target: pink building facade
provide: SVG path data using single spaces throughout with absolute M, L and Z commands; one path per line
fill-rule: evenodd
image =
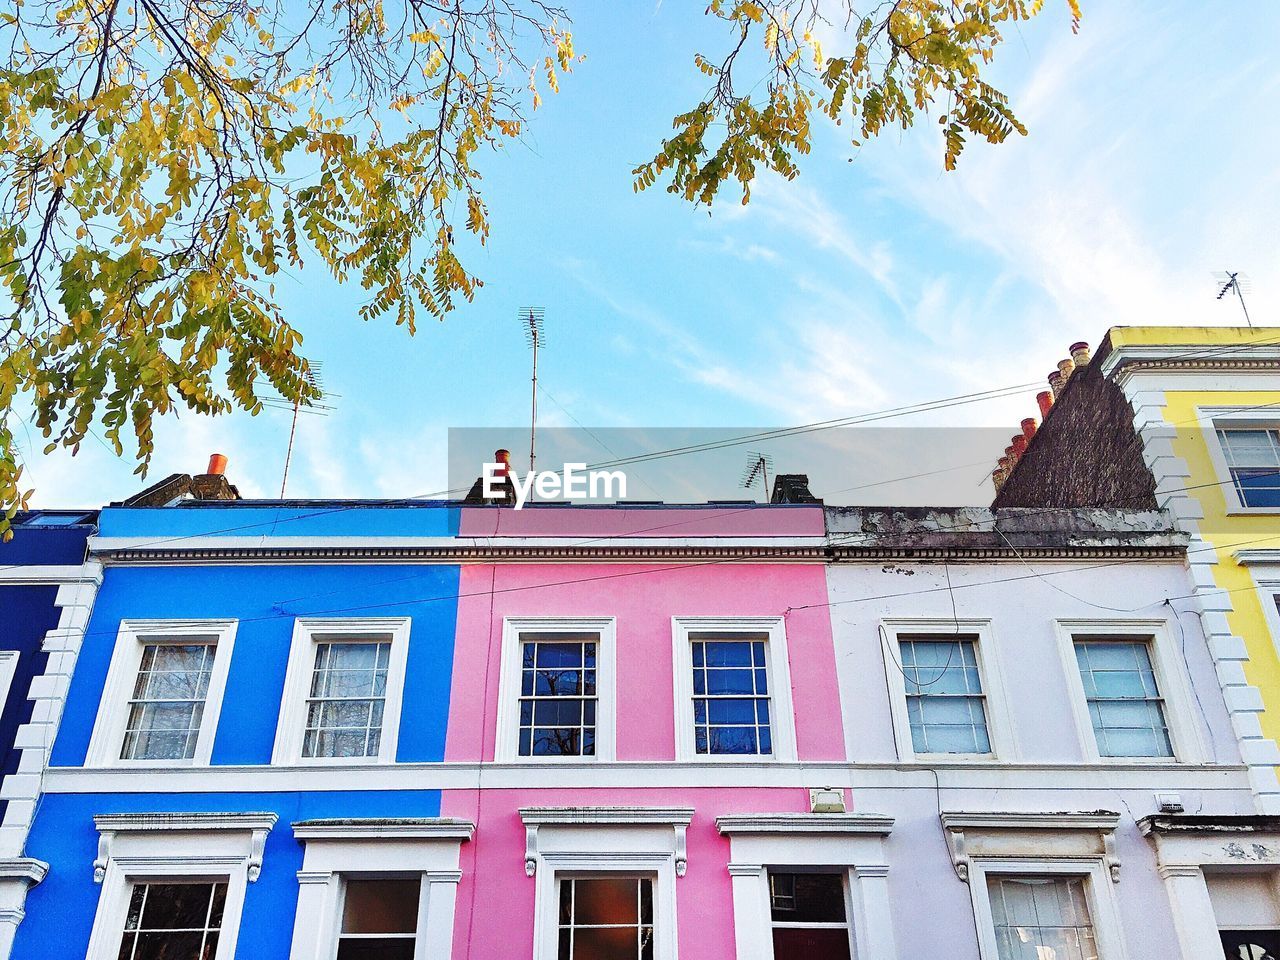
M 463 567 L 445 760 L 474 777 L 465 787 L 443 790 L 441 815 L 475 824 L 475 839 L 461 848 L 452 955 L 457 960 L 707 958 L 766 960 L 917 957 L 1155 960 L 1178 955 L 1169 897 L 1141 821 L 1165 802 L 1226 815 L 1248 814 L 1253 805 L 1198 625 L 1156 601 L 1187 593 L 1182 543 L 1156 525 L 1118 515 L 1111 531 L 1040 530 L 1011 552 L 974 518 L 929 518 L 914 524 L 886 512 L 870 524 L 811 505 L 766 508 L 464 508 L 459 534 L 504 557 Z M 1123 641 L 1093 654 L 1147 651 L 1159 679 L 1162 737 L 1149 757 L 1143 744 L 1109 748 L 1091 726 L 1070 645 L 1103 637 Z M 540 728 L 540 655 L 547 645 L 592 678 L 590 721 L 575 702 L 565 728 Z M 929 687 L 956 666 L 975 696 L 931 697 Z M 915 740 L 957 736 L 956 707 L 969 710 L 970 747 L 943 742 L 931 753 Z M 949 652 L 940 672 L 909 663 L 934 645 Z M 714 646 L 732 674 L 718 698 L 710 662 Z M 743 739 L 743 699 L 754 699 L 757 716 Z M 764 676 L 755 689 L 743 684 L 743 662 Z M 1150 593 L 1151 608 L 1115 614 Z M 1106 568 L 1118 557 L 1128 558 L 1123 579 Z M 1029 931 L 1036 909 L 1044 911 L 1046 930 Z M 1179 660 L 1170 644 L 1180 637 L 1187 651 Z M 715 699 L 730 709 L 715 720 Z

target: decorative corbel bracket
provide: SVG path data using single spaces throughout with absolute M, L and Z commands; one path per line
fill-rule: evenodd
M 673 824 L 675 835 L 674 864 L 676 877 L 684 877 L 687 870 L 687 822 L 677 822 Z
M 964 831 L 960 828 L 949 828 L 946 833 L 954 870 L 961 881 L 965 883 L 969 883 L 970 871 L 970 863 L 965 841 Z
M 537 839 L 538 823 L 526 823 L 525 873 L 527 877 L 531 878 L 535 876 L 537 864 Z

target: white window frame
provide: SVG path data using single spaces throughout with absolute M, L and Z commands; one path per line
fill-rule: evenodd
M 885 846 L 895 822 L 890 817 L 864 813 L 818 814 L 791 813 L 723 815 L 716 818 L 717 831 L 730 841 L 730 862 L 726 865 L 731 879 L 736 958 L 744 960 L 772 957 L 772 916 L 768 872 L 800 872 L 816 869 L 844 875 L 846 918 L 853 960 L 880 960 L 897 956 L 888 880 L 889 867 Z
M 4 708 L 7 703 L 20 659 L 20 652 L 16 650 L 0 650 L 0 711 Z
M 676 759 L 683 762 L 708 763 L 760 763 L 795 762 L 797 758 L 795 722 L 784 619 L 777 617 L 722 618 L 676 616 L 672 618 Z M 771 754 L 697 754 L 693 704 L 693 672 L 691 636 L 694 632 L 765 634 L 767 679 L 769 683 Z
M 495 738 L 495 761 L 510 763 L 596 763 L 614 761 L 616 753 L 616 618 L 547 618 L 504 618 Z M 590 756 L 519 756 L 519 702 L 521 694 L 522 664 L 520 635 L 527 632 L 552 634 L 563 632 L 594 633 L 598 635 L 596 655 L 596 703 L 595 754 Z
M 684 874 L 686 859 L 685 831 L 694 814 L 692 808 L 584 807 L 576 808 L 522 808 L 519 813 L 526 828 L 525 873 L 534 877 L 535 895 L 533 960 L 556 960 L 558 953 L 560 879 L 569 878 L 650 877 L 653 881 L 654 960 L 677 960 L 678 950 L 676 881 Z
M 129 814 L 94 817 L 99 830 L 99 858 L 93 865 L 95 879 L 103 885 L 92 927 L 86 960 L 117 960 L 134 884 L 150 882 L 225 882 L 227 887 L 223 916 L 214 960 L 231 960 L 235 956 L 246 885 L 256 880 L 261 866 L 266 836 L 275 822 L 275 814 Z
M 1161 619 L 1059 619 L 1055 624 L 1074 719 L 1082 751 L 1087 762 L 1109 764 L 1192 764 L 1205 762 L 1206 750 L 1197 720 L 1200 714 L 1194 700 L 1189 676 L 1178 646 L 1178 638 L 1170 633 L 1168 621 Z M 1172 747 L 1172 757 L 1112 757 L 1100 755 L 1075 650 L 1076 639 L 1093 640 L 1146 641 Z
M 1276 409 L 1274 417 L 1260 416 L 1257 410 L 1242 410 L 1237 407 L 1197 407 L 1198 426 L 1205 437 L 1205 446 L 1222 491 L 1227 515 L 1274 515 L 1280 513 L 1280 507 L 1249 507 L 1242 502 L 1236 489 L 1221 438 L 1218 434 L 1218 430 L 1247 429 L 1268 430 L 1280 434 L 1280 408 Z
M 347 879 L 419 878 L 420 886 L 414 960 L 451 956 L 457 891 L 462 875 L 460 868 L 460 845 L 474 836 L 474 823 L 438 817 L 425 819 L 304 821 L 293 824 L 293 836 L 304 845 L 302 868 L 297 875 L 299 888 L 289 960 L 326 960 L 335 956 L 339 945 Z
M 86 767 L 135 767 L 208 766 L 210 761 L 231 661 L 238 620 L 230 619 L 211 620 L 121 620 L 86 757 Z M 187 759 L 122 759 L 120 755 L 129 716 L 129 701 L 138 676 L 144 648 L 150 642 L 182 642 L 208 636 L 215 637 L 214 656 L 193 758 Z
M 1102 859 L 1060 860 L 1028 858 L 975 857 L 969 860 L 969 886 L 977 924 L 980 960 L 1000 960 L 988 887 L 988 875 L 1015 877 L 1024 876 L 1043 876 L 1083 879 L 1086 899 L 1100 960 L 1121 960 L 1127 955 L 1112 883 Z
M 880 639 L 891 693 L 890 702 L 893 730 L 900 760 L 907 762 L 986 763 L 1016 761 L 1020 754 L 1011 718 L 995 632 L 990 619 L 913 618 L 894 618 L 881 621 Z M 987 733 L 992 750 L 989 754 L 916 753 L 911 733 L 907 701 L 906 680 L 901 662 L 900 640 L 925 636 L 945 640 L 949 638 L 972 641 L 983 691 Z
M 383 764 L 394 763 L 397 751 L 412 618 L 406 617 L 386 618 L 299 618 L 295 620 L 272 756 L 273 765 L 312 765 Z M 309 693 L 314 670 L 317 644 L 332 634 L 348 636 L 389 637 L 391 645 L 389 656 L 379 750 L 376 755 L 360 757 L 303 757 L 303 751 Z

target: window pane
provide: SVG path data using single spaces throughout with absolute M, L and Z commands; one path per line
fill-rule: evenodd
M 764 755 L 772 752 L 767 671 L 765 664 L 765 641 L 738 633 L 720 634 L 702 632 L 690 634 L 693 674 L 695 751 L 702 754 L 725 755 Z
M 414 933 L 417 927 L 420 881 L 416 879 L 347 879 L 345 886 L 342 933 Z
M 539 635 L 527 633 L 521 635 L 521 696 L 518 707 L 520 729 L 518 747 L 520 756 L 594 756 L 596 693 L 596 634 Z
M 344 938 L 340 940 L 336 960 L 413 960 L 415 953 L 415 941 L 411 938 L 387 938 L 371 937 L 369 938 Z
M 1039 960 L 1050 957 L 1060 960 L 1096 960 L 1097 954 L 1082 878 L 1015 878 L 988 876 L 988 889 L 1000 960 Z
M 617 877 L 613 878 L 561 878 L 558 956 L 570 960 L 653 960 L 652 879 Z
M 193 758 L 198 737 L 216 644 L 203 642 L 182 644 L 149 643 L 144 646 L 129 708 L 125 735 L 121 750 L 121 759 L 178 760 Z
M 847 929 L 815 928 L 775 928 L 773 932 L 773 960 L 850 960 L 849 934 Z
M 1173 750 L 1150 656 L 1149 643 L 1145 641 L 1110 640 L 1076 640 L 1075 650 L 1099 752 L 1103 756 L 1173 756 Z
M 1219 431 L 1228 464 L 1234 466 L 1273 466 L 1280 465 L 1272 431 L 1255 429 L 1251 430 L 1223 430 Z
M 226 883 L 144 883 L 133 886 L 120 955 L 129 960 L 211 960 L 216 946 L 225 898 Z
M 974 641 L 917 637 L 899 640 L 899 648 L 907 696 L 907 709 L 913 748 L 916 753 L 986 754 L 991 752 L 985 713 L 985 706 Z
M 302 754 L 306 757 L 351 757 L 376 756 L 379 751 L 391 645 L 389 640 L 356 641 L 343 639 L 317 642 L 316 652 L 307 711 Z
M 631 878 L 575 880 L 574 920 L 578 925 L 617 924 L 637 925 L 639 917 L 639 881 Z
M 1259 469 L 1233 468 L 1231 473 L 1238 494 L 1243 505 L 1250 507 L 1272 507 L 1280 505 L 1280 468 L 1272 467 Z
M 777 922 L 834 922 L 843 923 L 845 919 L 845 904 L 843 878 L 838 874 L 810 873 L 777 873 L 770 871 L 771 909 L 772 919 Z

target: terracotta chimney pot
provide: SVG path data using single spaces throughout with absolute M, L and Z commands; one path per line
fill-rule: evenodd
M 225 455 L 219 453 L 215 453 L 210 456 L 206 472 L 207 475 L 218 476 L 224 475 L 228 460 Z
M 1024 418 L 1020 424 L 1023 434 L 1029 443 L 1036 433 L 1037 426 L 1034 418 Z
M 1041 414 L 1041 421 L 1048 415 L 1053 403 L 1053 394 L 1049 391 L 1043 391 L 1037 394 L 1036 398 Z

